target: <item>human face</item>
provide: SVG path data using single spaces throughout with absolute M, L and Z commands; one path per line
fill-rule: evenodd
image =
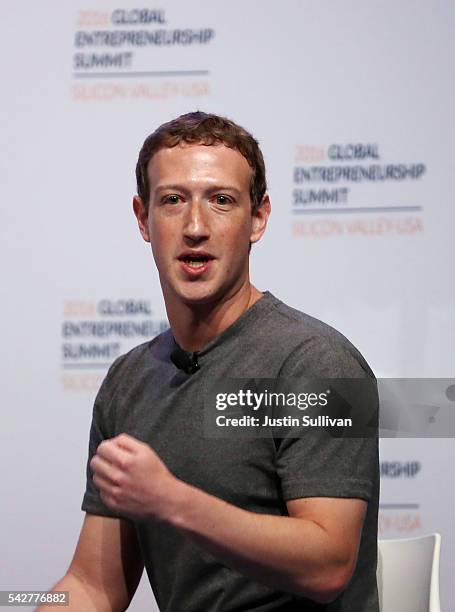
M 259 241 L 265 229 L 270 206 L 267 195 L 258 211 L 253 214 L 250 196 L 250 182 L 252 171 L 246 159 L 237 151 L 220 144 L 212 146 L 183 144 L 170 148 L 163 148 L 153 156 L 148 165 L 148 175 L 150 187 L 150 201 L 147 209 L 138 197 L 134 201 L 134 208 L 143 238 L 150 243 L 158 270 L 165 299 L 175 299 L 190 304 L 204 304 L 228 299 L 249 283 L 249 244 Z

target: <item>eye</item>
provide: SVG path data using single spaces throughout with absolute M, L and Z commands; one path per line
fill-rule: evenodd
M 163 200 L 164 203 L 173 204 L 177 204 L 180 202 L 180 198 L 179 196 L 174 194 L 171 194 L 164 197 Z
M 232 203 L 232 199 L 224 195 L 220 194 L 220 195 L 215 196 L 215 200 L 217 204 L 222 205 L 227 205 Z

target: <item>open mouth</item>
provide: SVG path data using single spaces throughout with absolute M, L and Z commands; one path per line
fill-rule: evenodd
M 207 255 L 184 255 L 178 259 L 183 262 L 188 266 L 195 269 L 202 268 L 210 261 L 214 258 L 208 255 Z

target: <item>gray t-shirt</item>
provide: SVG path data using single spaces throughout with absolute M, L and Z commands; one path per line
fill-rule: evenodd
M 359 498 L 369 502 L 361 539 L 356 570 L 347 588 L 334 603 L 321 605 L 257 582 L 228 567 L 198 547 L 173 527 L 153 521 L 135 521 L 135 527 L 149 579 L 161 612 L 257 612 L 280 611 L 375 612 L 379 610 L 376 585 L 377 523 L 379 480 L 377 438 L 340 438 L 325 436 L 285 437 L 277 443 L 273 438 L 237 439 L 214 439 L 203 434 L 204 389 L 215 381 L 230 378 L 268 378 L 309 376 L 321 378 L 375 378 L 365 360 L 347 339 L 331 327 L 286 305 L 267 291 L 242 316 L 198 353 L 200 369 L 191 375 L 178 370 L 169 357 L 176 346 L 170 329 L 114 361 L 95 400 L 89 447 L 89 462 L 101 441 L 125 432 L 149 444 L 178 478 L 230 503 L 257 513 L 287 516 L 286 501 L 304 497 L 324 497 Z M 87 464 L 87 484 L 82 509 L 93 514 L 118 516 L 102 503 Z

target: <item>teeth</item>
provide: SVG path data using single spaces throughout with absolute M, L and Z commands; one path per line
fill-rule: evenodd
M 204 266 L 206 262 L 205 261 L 197 260 L 187 260 L 186 263 L 191 267 L 195 268 L 199 268 Z

